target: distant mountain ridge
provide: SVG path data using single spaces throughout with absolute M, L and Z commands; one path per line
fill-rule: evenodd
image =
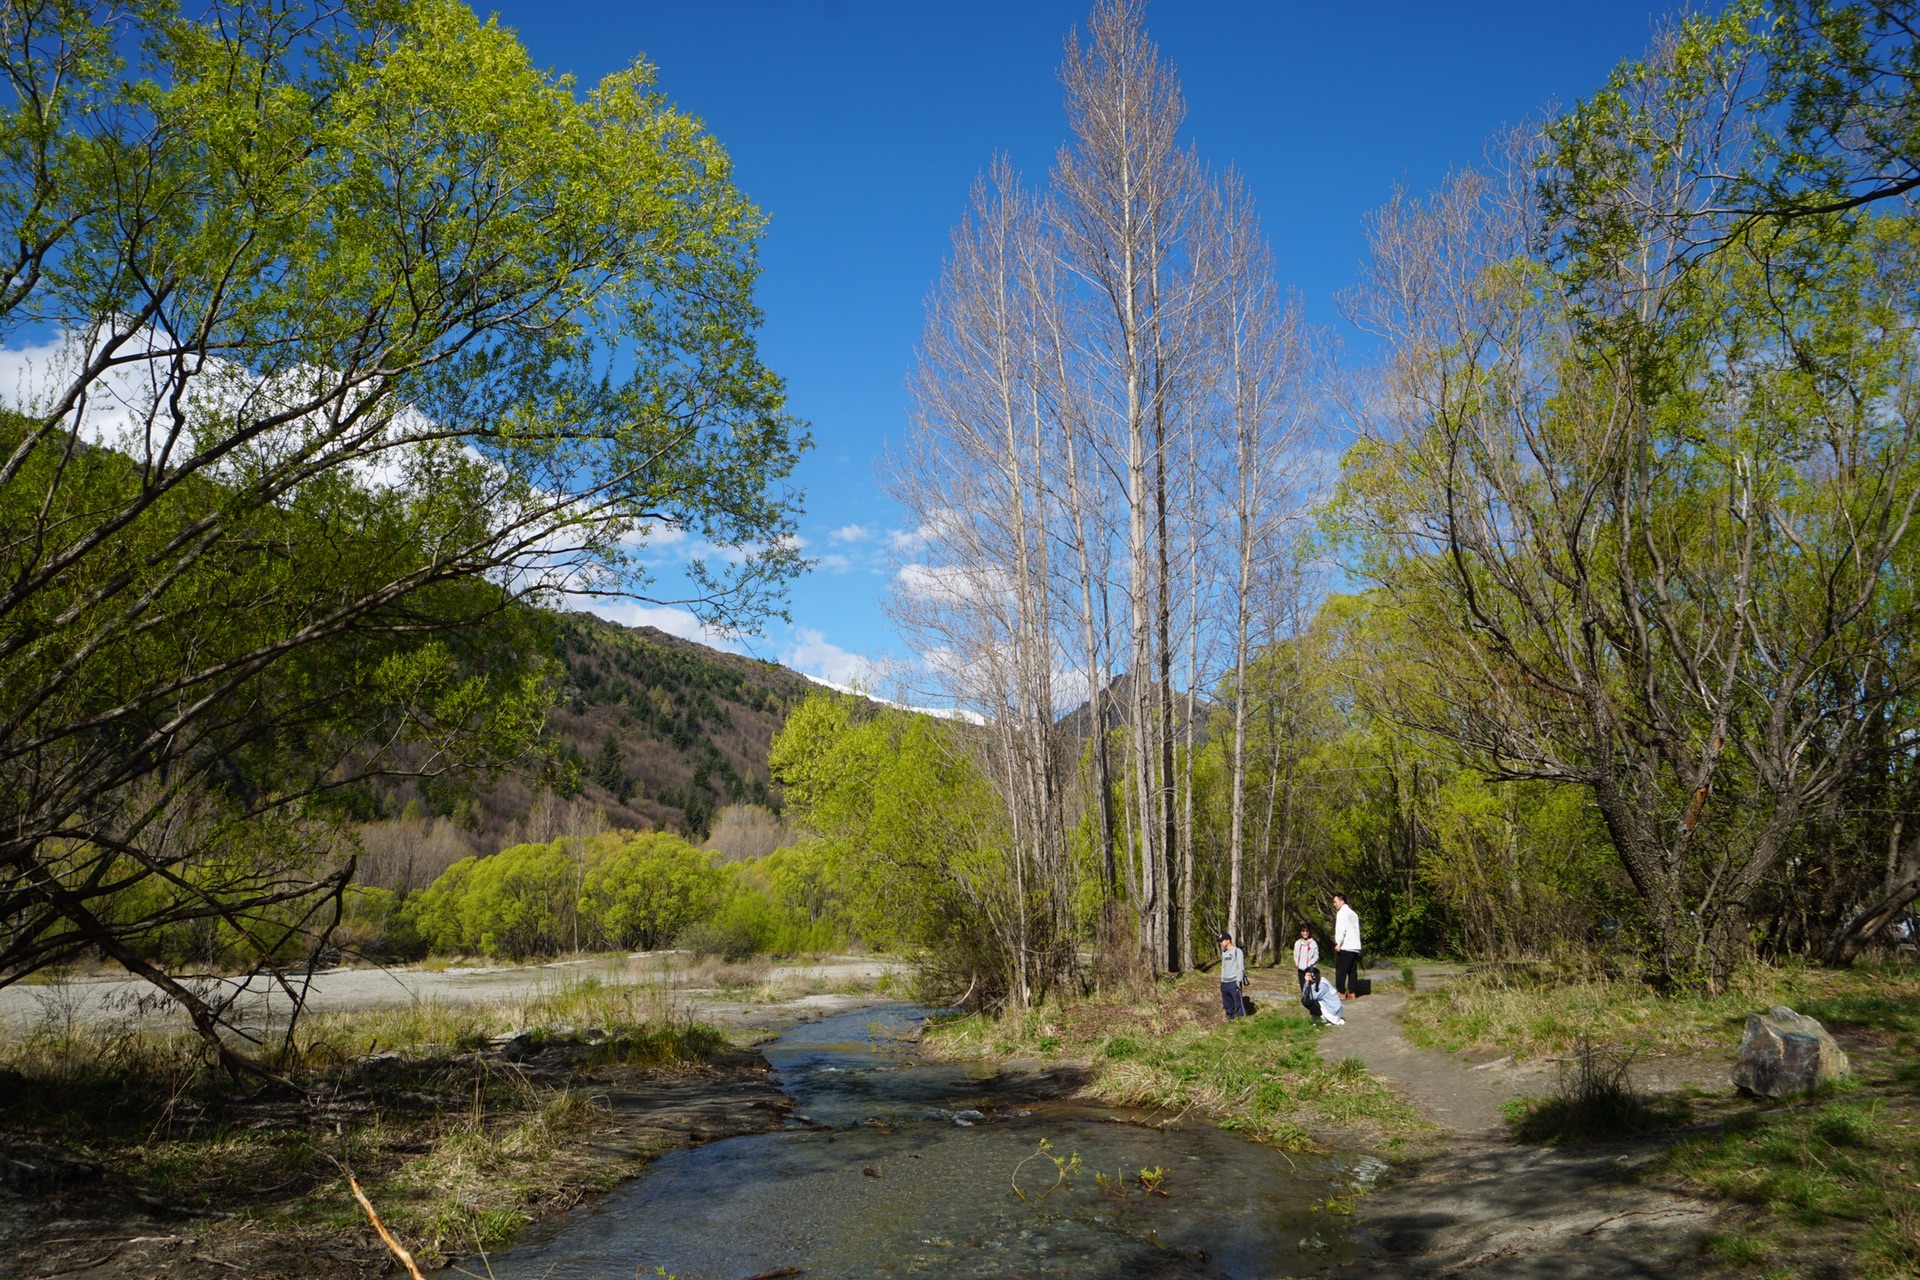
M 519 769 L 487 780 L 429 779 L 386 787 L 369 796 L 363 821 L 419 820 L 456 829 L 454 843 L 469 852 L 487 853 L 524 838 L 544 839 L 536 816 L 558 803 L 576 816 L 599 808 L 615 828 L 673 830 L 703 839 L 716 815 L 729 804 L 754 804 L 778 811 L 780 798 L 767 766 L 771 743 L 795 705 L 824 686 L 778 663 L 721 651 L 650 627 L 629 627 L 585 613 L 552 613 L 553 655 L 562 666 L 561 684 L 536 756 Z
M 1123 672 L 1111 678 L 1102 695 L 1102 718 L 1109 733 L 1130 723 L 1130 706 L 1135 694 L 1131 675 Z M 1083 740 L 1091 734 L 1094 725 L 1090 697 L 1056 720 L 1056 726 L 1074 741 Z M 1213 703 L 1196 694 L 1192 703 L 1195 742 L 1203 744 L 1208 740 L 1208 729 Z M 1170 699 L 1174 737 L 1183 739 L 1187 723 L 1188 694 L 1176 689 Z M 1146 690 L 1150 698 L 1154 696 L 1159 686 L 1156 681 Z
M 613 826 L 672 828 L 703 836 L 716 810 L 730 803 L 753 803 L 778 809 L 777 791 L 767 767 L 771 743 L 793 707 L 820 686 L 802 674 L 773 662 L 720 651 L 649 627 L 628 627 L 584 613 L 560 614 L 557 653 L 567 672 L 550 728 L 562 766 L 548 781 L 564 796 L 577 784 L 585 798 L 604 807 Z

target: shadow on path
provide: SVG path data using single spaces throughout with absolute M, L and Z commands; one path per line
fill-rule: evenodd
M 1357 1264 L 1344 1274 L 1372 1277 L 1468 1276 L 1483 1280 L 1671 1280 L 1698 1275 L 1708 1268 L 1699 1250 L 1716 1219 L 1712 1205 L 1640 1176 L 1671 1140 L 1658 1138 L 1567 1148 L 1517 1145 L 1508 1139 L 1500 1108 L 1509 1098 L 1550 1093 L 1556 1080 L 1553 1067 L 1497 1061 L 1476 1065 L 1441 1051 L 1416 1048 L 1403 1037 L 1397 1019 L 1407 995 L 1382 972 L 1375 995 L 1348 1004 L 1346 1027 L 1329 1030 L 1320 1047 L 1323 1058 L 1357 1057 L 1376 1075 L 1409 1098 L 1440 1131 L 1429 1154 L 1415 1162 L 1402 1177 L 1361 1203 L 1358 1224 L 1384 1248 L 1386 1255 Z M 1446 981 L 1447 970 L 1419 971 L 1422 985 Z

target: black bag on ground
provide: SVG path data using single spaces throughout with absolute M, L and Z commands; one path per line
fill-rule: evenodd
M 1356 996 L 1368 996 L 1372 994 L 1372 982 L 1370 978 L 1355 976 L 1354 981 L 1354 990 L 1352 994 Z
M 1242 1001 L 1245 1012 L 1250 1017 L 1258 1011 L 1258 1007 L 1255 1001 L 1249 996 L 1243 994 Z

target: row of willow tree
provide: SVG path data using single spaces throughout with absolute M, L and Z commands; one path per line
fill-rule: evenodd
M 1069 41 L 1062 72 L 1071 137 L 1038 190 L 999 163 L 980 184 L 934 294 L 915 375 L 913 430 L 891 464 L 892 489 L 919 525 L 892 604 L 943 693 L 979 723 L 947 735 L 994 797 L 1005 858 L 999 972 L 1016 1003 L 1080 973 L 1089 930 L 1152 973 L 1191 968 L 1225 929 L 1272 951 L 1346 888 L 1399 944 L 1522 952 L 1583 935 L 1638 953 L 1661 983 L 1716 986 L 1755 948 L 1849 961 L 1920 889 L 1915 793 L 1915 509 L 1920 500 L 1914 329 L 1920 280 L 1920 122 L 1913 4 L 1748 4 L 1677 22 L 1574 111 L 1513 131 L 1429 197 L 1397 196 L 1368 222 L 1369 260 L 1343 311 L 1376 341 L 1373 359 L 1345 370 L 1281 288 L 1244 184 L 1181 147 L 1182 99 L 1132 0 L 1114 0 Z M 1344 444 L 1337 480 L 1322 474 L 1334 440 Z M 1323 599 L 1343 579 L 1366 593 Z

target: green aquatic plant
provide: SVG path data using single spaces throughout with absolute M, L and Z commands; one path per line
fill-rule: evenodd
M 1010 1184 L 1014 1194 L 1026 1203 L 1032 1204 L 1043 1200 L 1062 1187 L 1070 1184 L 1072 1176 L 1078 1173 L 1083 1163 L 1077 1151 L 1065 1156 L 1053 1155 L 1051 1141 L 1043 1137 L 1038 1143 L 1035 1150 L 1016 1164 L 1010 1176 Z M 1054 1166 L 1056 1173 L 1055 1179 L 1032 1198 L 1019 1185 L 1020 1172 L 1031 1162 L 1042 1157 Z M 1104 1175 L 1096 1175 L 1097 1182 Z

